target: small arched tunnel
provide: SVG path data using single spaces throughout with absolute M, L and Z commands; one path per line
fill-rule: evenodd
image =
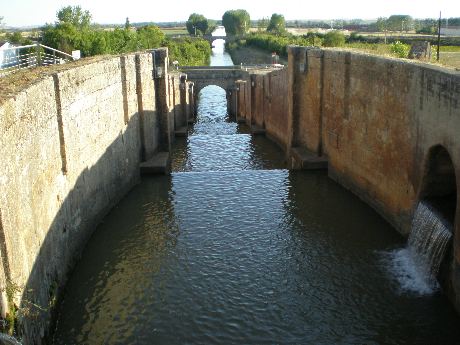
M 228 94 L 226 89 L 219 85 L 214 85 L 210 84 L 200 89 L 198 93 L 196 94 L 197 98 L 196 103 L 199 115 L 205 113 L 212 117 L 219 115 L 220 116 L 224 115 L 225 118 L 228 114 Z
M 431 148 L 429 151 L 425 167 L 425 174 L 423 178 L 422 186 L 420 194 L 420 200 L 428 201 L 452 226 L 455 224 L 455 216 L 457 205 L 457 186 L 455 170 L 451 157 L 447 150 L 442 145 L 438 145 Z
M 452 265 L 454 261 L 454 248 L 460 248 L 460 243 L 459 234 L 455 235 L 456 220 L 457 206 L 457 182 L 454 164 L 448 151 L 442 145 L 438 145 L 431 148 L 428 153 L 426 160 L 424 174 L 418 201 L 428 202 L 442 217 L 448 224 L 453 234 L 454 241 L 449 246 L 442 261 L 438 275 L 438 280 L 448 296 L 460 295 L 460 276 L 457 283 L 453 278 Z M 460 253 L 456 253 L 457 257 Z

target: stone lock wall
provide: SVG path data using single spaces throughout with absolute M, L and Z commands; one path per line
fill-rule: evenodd
M 445 175 L 456 180 L 456 188 L 451 185 L 459 201 L 460 170 L 460 73 L 430 65 L 337 50 L 300 47 L 289 47 L 288 67 L 283 70 L 263 73 L 263 84 L 258 73 L 252 73 L 250 77 L 254 83 L 250 97 L 252 105 L 250 114 L 241 112 L 240 108 L 246 109 L 240 100 L 237 108 L 251 123 L 262 124 L 269 136 L 279 143 L 289 157 L 292 148 L 303 148 L 318 156 L 328 157 L 329 176 L 356 194 L 375 209 L 401 233 L 407 236 L 410 231 L 413 212 L 420 199 L 424 197 L 424 184 L 433 183 L 433 177 L 427 176 L 432 152 L 441 147 L 448 155 L 454 170 L 447 173 L 444 166 L 437 168 L 438 179 L 434 183 L 438 185 Z M 445 290 L 459 311 L 460 309 L 460 209 L 457 202 L 454 220 L 453 258 L 449 264 L 448 282 Z M 262 103 L 260 87 L 263 91 Z
M 20 333 L 24 344 L 41 343 L 50 325 L 53 303 L 69 272 L 98 222 L 139 180 L 139 164 L 167 145 L 160 138 L 173 138 L 175 108 L 181 108 L 179 95 L 167 91 L 173 88 L 179 90 L 178 83 L 167 74 L 167 49 L 160 49 L 152 53 L 133 54 L 72 64 L 46 71 L 30 85 L 0 100 L 0 250 L 2 263 L 0 273 L 2 316 L 11 311 L 12 303 L 20 308 Z M 156 63 L 162 65 L 165 73 L 156 79 L 152 78 L 153 54 L 157 54 Z M 6 291 L 11 292 L 13 296 L 7 296 Z

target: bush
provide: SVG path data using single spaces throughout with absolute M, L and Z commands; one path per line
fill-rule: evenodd
M 399 41 L 396 41 L 390 45 L 390 49 L 391 53 L 397 57 L 402 58 L 407 58 L 409 53 L 410 47 L 407 45 Z
M 345 37 L 343 33 L 339 31 L 335 30 L 333 30 L 325 34 L 324 38 L 323 45 L 327 47 L 341 47 L 345 45 Z

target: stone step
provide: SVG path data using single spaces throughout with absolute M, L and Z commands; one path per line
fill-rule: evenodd
M 170 174 L 170 156 L 169 152 L 157 152 L 152 158 L 147 161 L 140 164 L 140 171 L 141 175 L 165 174 Z
M 262 127 L 257 125 L 252 125 L 251 128 L 251 133 L 255 135 L 264 135 L 266 132 L 265 128 Z
M 178 137 L 186 137 L 188 133 L 188 129 L 187 126 L 182 126 L 175 130 L 175 136 Z
M 318 156 L 314 153 L 302 147 L 295 147 L 291 149 L 291 154 L 293 162 L 293 168 L 297 169 L 306 170 L 328 170 L 328 159 L 323 156 Z

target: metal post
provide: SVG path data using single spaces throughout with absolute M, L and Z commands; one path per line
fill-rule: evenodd
M 37 62 L 37 66 L 40 66 L 41 64 L 40 48 L 40 44 L 38 42 L 36 45 L 36 50 Z
M 441 22 L 441 12 L 440 10 L 438 25 L 438 32 L 437 49 L 437 60 L 439 63 L 440 55 L 440 38 Z

